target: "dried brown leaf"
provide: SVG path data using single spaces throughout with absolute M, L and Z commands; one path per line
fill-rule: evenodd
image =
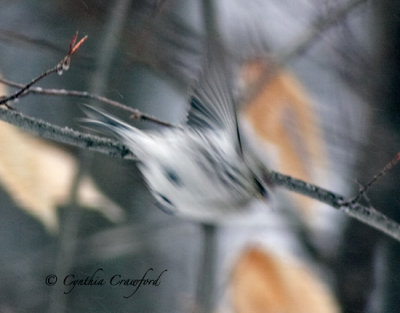
M 264 144 L 262 149 L 273 169 L 300 179 L 314 183 L 321 183 L 321 179 L 327 170 L 327 162 L 323 137 L 318 117 L 313 108 L 312 102 L 299 81 L 289 72 L 282 69 L 275 72 L 257 95 L 256 95 L 245 105 L 244 114 L 252 131 Z M 250 90 L 268 69 L 268 65 L 260 60 L 256 59 L 250 61 L 243 67 L 242 76 L 244 90 Z M 306 221 L 314 214 L 311 204 L 313 200 L 296 194 L 291 194 L 301 211 Z
M 15 127 L 4 122 L 0 122 L 0 184 L 10 195 L 19 207 L 40 220 L 48 230 L 53 231 L 57 230 L 57 222 L 56 207 L 68 203 L 72 180 L 78 168 L 76 159 L 63 150 L 47 142 L 27 134 Z M 91 179 L 87 177 L 80 182 L 78 202 L 83 206 L 100 210 L 110 218 L 116 220 L 122 217 L 122 210 L 114 203 L 102 194 Z M 5 93 L 0 88 L 0 94 Z
M 305 266 L 293 260 L 280 259 L 257 248 L 253 248 L 244 252 L 240 257 L 234 268 L 232 278 L 232 297 L 234 312 L 239 313 L 335 313 L 339 312 L 337 304 L 328 288 Z

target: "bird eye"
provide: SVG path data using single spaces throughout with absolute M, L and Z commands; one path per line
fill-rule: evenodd
M 179 186 L 183 185 L 182 184 L 182 182 L 180 178 L 177 173 L 173 170 L 169 168 L 165 168 L 164 170 L 165 174 L 169 181 L 170 181 L 176 185 Z

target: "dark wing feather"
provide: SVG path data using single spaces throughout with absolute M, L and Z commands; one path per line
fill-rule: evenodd
M 236 139 L 240 148 L 240 139 L 237 120 L 237 100 L 234 96 L 234 84 L 233 63 L 228 55 L 224 54 L 222 48 L 218 49 L 211 49 L 205 65 L 204 70 L 193 90 L 190 99 L 190 107 L 187 122 L 189 126 L 196 128 L 224 129 L 230 133 Z

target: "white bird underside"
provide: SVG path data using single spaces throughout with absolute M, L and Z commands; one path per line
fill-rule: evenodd
M 222 50 L 216 49 L 214 54 L 210 54 L 202 74 L 190 97 L 187 124 L 184 128 L 166 128 L 159 131 L 145 132 L 125 123 L 110 115 L 90 106 L 84 108 L 88 118 L 84 120 L 91 126 L 110 132 L 118 137 L 136 156 L 139 161 L 138 165 L 153 195 L 166 211 L 198 220 L 214 222 L 224 221 L 231 215 L 244 216 L 239 212 L 246 212 L 250 201 L 256 197 L 267 198 L 269 194 L 267 183 L 267 168 L 251 149 L 243 150 L 237 116 L 237 100 L 233 93 L 232 72 L 228 64 L 228 56 L 222 54 Z
M 138 165 L 153 195 L 166 210 L 178 214 L 206 221 L 214 221 L 224 217 L 246 211 L 246 204 L 255 197 L 256 191 L 251 172 L 237 153 L 227 133 L 222 131 L 218 132 L 212 131 L 199 132 L 195 130 L 184 129 L 186 130 L 166 130 L 161 133 L 152 132 L 132 137 L 126 144 L 137 156 L 140 161 Z M 214 183 L 219 181 L 224 183 Z

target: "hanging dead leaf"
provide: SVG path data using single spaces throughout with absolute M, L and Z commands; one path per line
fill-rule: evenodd
M 20 207 L 37 218 L 51 231 L 56 231 L 57 223 L 56 208 L 68 202 L 72 181 L 78 169 L 76 158 L 52 144 L 29 135 L 17 128 L 4 122 L 0 122 L 0 183 Z M 109 218 L 115 221 L 122 218 L 122 209 L 102 194 L 89 177 L 85 177 L 80 183 L 78 195 L 78 203 L 88 208 L 100 210 Z M 0 94 L 5 94 L 4 90 L 0 88 Z
M 247 121 L 246 125 L 250 126 L 250 131 L 265 144 L 263 152 L 273 169 L 300 179 L 315 183 L 321 183 L 320 179 L 326 170 L 327 162 L 322 131 L 319 124 L 319 120 L 313 108 L 312 103 L 301 85 L 291 73 L 282 69 L 276 71 L 264 84 L 258 93 L 251 98 L 244 108 L 244 115 Z M 268 65 L 260 60 L 256 59 L 250 61 L 244 65 L 242 73 L 243 90 L 251 90 L 268 70 Z M 291 194 L 301 211 L 305 220 L 310 220 L 313 213 L 311 204 L 313 200 L 295 194 Z
M 297 262 L 293 261 L 279 259 L 257 248 L 253 248 L 244 252 L 240 257 L 235 266 L 233 271 L 231 284 L 233 308 L 235 313 L 335 313 L 339 312 L 338 306 L 329 290 L 309 269 Z

